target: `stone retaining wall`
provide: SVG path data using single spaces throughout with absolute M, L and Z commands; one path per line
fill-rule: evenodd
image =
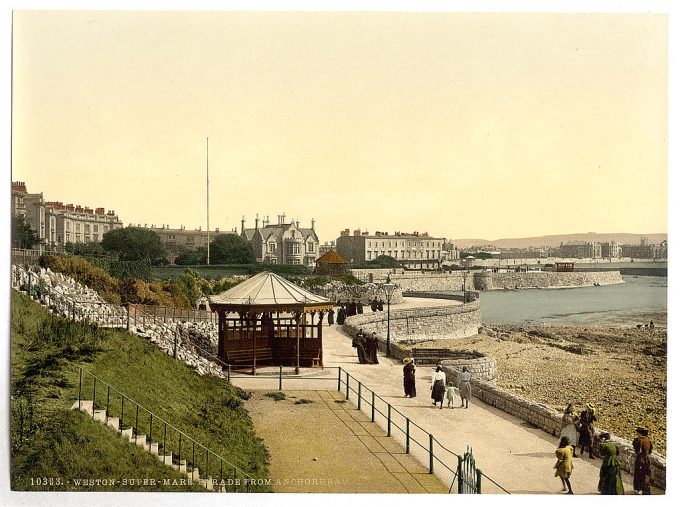
M 449 338 L 462 338 L 478 334 L 478 330 L 481 324 L 480 302 L 476 301 L 463 305 L 452 305 L 405 309 L 399 309 L 391 308 L 390 317 L 390 329 L 393 342 L 408 340 L 422 340 L 431 339 L 436 336 L 445 336 Z M 370 313 L 348 317 L 344 325 L 357 330 L 363 328 L 365 332 L 375 332 L 381 337 L 387 337 L 387 311 Z
M 485 381 L 495 383 L 497 378 L 497 363 L 495 359 L 487 356 L 474 358 L 474 357 L 455 359 L 445 359 L 440 362 L 447 373 L 447 377 L 457 385 L 458 372 L 462 372 L 463 367 L 467 367 L 473 378 L 485 380 Z
M 391 280 L 404 292 L 460 291 L 465 281 L 466 290 L 480 290 L 565 287 L 573 287 L 616 284 L 624 282 L 619 271 L 590 271 L 568 272 L 535 271 L 523 272 L 499 272 L 495 273 L 489 270 L 479 271 L 427 272 L 404 272 L 388 270 L 370 270 L 374 281 L 383 281 L 389 271 Z M 366 278 L 367 274 L 363 273 L 362 277 Z
M 571 287 L 618 284 L 624 282 L 619 271 L 555 272 L 532 271 L 520 273 L 514 272 L 497 272 L 483 271 L 474 273 L 475 289 L 480 290 L 509 289 L 536 288 Z
M 482 380 L 473 373 L 473 378 L 471 382 L 473 395 L 485 403 L 517 417 L 539 428 L 556 437 L 556 445 L 561 426 L 562 413 L 547 407 L 542 404 L 528 400 L 517 395 L 504 391 L 491 382 Z M 612 439 L 619 448 L 622 465 L 622 469 L 630 473 L 634 473 L 635 452 L 630 441 L 612 435 Z M 657 488 L 666 489 L 666 458 L 654 453 L 651 457 L 653 483 Z M 456 375 L 458 370 L 457 365 L 451 365 L 444 361 L 444 369 L 447 375 Z M 596 428 L 598 434 L 607 430 Z

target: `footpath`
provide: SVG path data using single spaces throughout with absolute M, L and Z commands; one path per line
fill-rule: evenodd
M 380 365 L 359 365 L 356 352 L 341 326 L 325 324 L 323 329 L 324 349 L 324 369 L 304 369 L 303 379 L 283 379 L 283 390 L 337 390 L 338 367 L 342 368 L 366 387 L 373 391 L 405 416 L 434 436 L 441 445 L 453 452 L 462 455 L 468 447 L 472 448 L 477 467 L 511 494 L 553 494 L 561 492 L 561 481 L 554 475 L 555 453 L 557 438 L 517 418 L 472 398 L 468 410 L 458 407 L 441 409 L 432 405 L 429 388 L 433 367 L 416 365 L 417 396 L 412 399 L 403 397 L 403 363 L 379 354 Z M 575 494 L 597 494 L 600 460 L 592 460 L 584 456 L 575 458 L 571 482 Z M 231 382 L 241 387 L 253 389 L 278 389 L 278 378 L 233 378 Z M 452 473 L 436 461 L 433 470 L 445 485 L 450 485 L 454 477 Z M 411 453 L 426 467 L 429 463 L 429 453 L 411 442 Z M 482 493 L 504 493 L 501 489 L 483 477 Z M 633 494 L 632 476 L 623 472 L 625 494 Z M 370 414 L 370 393 L 363 391 L 362 412 Z M 392 437 L 403 446 L 405 442 L 404 433 L 392 428 Z M 414 430 L 410 435 L 422 443 L 427 444 L 427 434 Z M 384 416 L 376 415 L 375 423 L 384 429 L 387 425 Z M 455 469 L 455 458 L 448 454 L 447 461 L 450 467 Z M 376 408 L 383 413 L 388 412 L 385 404 L 376 403 Z M 403 418 L 395 419 L 395 423 L 404 428 L 405 422 Z M 351 391 L 350 399 L 356 407 L 357 395 Z M 357 390 L 356 382 L 351 380 L 352 389 Z M 344 373 L 341 392 L 345 392 Z M 412 302 L 417 305 L 424 304 L 423 300 Z M 437 455 L 445 455 L 444 451 L 437 451 Z M 653 493 L 662 494 L 657 488 Z
M 413 456 L 406 454 L 398 442 L 389 437 L 350 401 L 346 401 L 343 394 L 336 391 L 298 391 L 291 388 L 285 390 L 285 399 L 275 400 L 266 395 L 272 391 L 255 391 L 246 404 L 257 433 L 264 441 L 270 453 L 270 479 L 273 492 L 304 493 L 448 493 L 448 485 L 444 484 Z

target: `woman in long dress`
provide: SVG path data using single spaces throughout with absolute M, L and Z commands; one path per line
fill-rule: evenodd
M 619 448 L 611 441 L 609 433 L 604 433 L 600 436 L 602 440 L 601 449 L 603 456 L 598 486 L 598 490 L 601 495 L 623 495 L 624 493 L 621 475 L 621 463 L 619 457 Z
M 634 471 L 634 489 L 637 494 L 649 495 L 652 480 L 650 455 L 653 449 L 653 445 L 648 435 L 648 429 L 644 427 L 637 427 L 638 436 L 633 441 L 633 445 L 636 455 Z
M 404 364 L 403 371 L 403 381 L 404 387 L 405 397 L 409 397 L 413 398 L 416 397 L 416 390 L 415 367 L 413 358 L 408 357 L 403 360 Z
M 569 444 L 573 446 L 575 452 L 579 437 L 577 425 L 579 421 L 579 417 L 574 412 L 573 404 L 569 403 L 565 410 L 561 424 L 560 439 L 565 437 L 569 439 Z
M 595 429 L 594 424 L 597 419 L 595 415 L 593 404 L 587 404 L 586 410 L 582 411 L 579 421 L 579 438 L 578 445 L 581 447 L 580 452 L 581 456 L 587 449 L 590 459 L 594 459 L 593 450 L 593 446 L 595 434 Z
M 435 406 L 438 401 L 440 404 L 440 409 L 443 408 L 443 404 L 446 387 L 446 375 L 441 366 L 442 365 L 438 365 L 432 377 L 431 384 L 431 397 Z
M 467 367 L 463 367 L 462 371 L 459 375 L 459 392 L 461 399 L 461 407 L 468 408 L 469 400 L 471 397 L 471 384 L 470 386 L 471 374 Z

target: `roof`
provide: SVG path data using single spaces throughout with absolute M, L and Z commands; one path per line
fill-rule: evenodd
M 218 295 L 209 297 L 211 308 L 216 309 L 242 309 L 246 307 L 255 307 L 260 310 L 272 309 L 284 311 L 291 310 L 320 309 L 330 309 L 333 303 L 296 285 L 276 274 L 268 272 L 262 272 L 254 276 L 234 287 Z
M 329 251 L 317 259 L 316 260 L 317 263 L 338 264 L 348 264 L 348 261 L 335 251 L 330 249 Z

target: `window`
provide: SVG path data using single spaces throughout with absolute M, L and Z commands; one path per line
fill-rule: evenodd
M 271 253 L 275 253 L 276 251 L 276 243 L 272 242 L 268 243 L 268 252 Z
M 76 231 L 80 231 L 80 225 L 81 225 L 80 223 L 76 223 Z
M 313 253 L 315 250 L 315 246 L 313 242 L 309 242 L 311 243 L 307 243 L 307 252 L 309 253 Z

